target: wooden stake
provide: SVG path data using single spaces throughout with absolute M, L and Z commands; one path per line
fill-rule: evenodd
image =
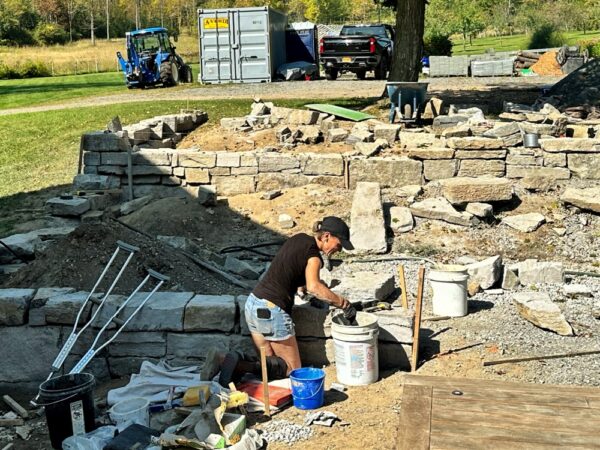
M 260 349 L 261 366 L 262 372 L 263 396 L 264 410 L 264 414 L 269 417 L 270 417 L 269 391 L 268 384 L 267 368 L 266 359 L 265 347 L 261 346 Z
M 350 162 L 347 158 L 344 161 L 344 175 L 345 189 L 348 190 L 350 189 L 350 175 L 349 170 Z
M 28 419 L 29 415 L 27 411 L 17 402 L 11 397 L 9 395 L 5 395 L 2 397 L 4 402 L 16 413 L 24 419 Z
M 406 284 L 404 267 L 403 265 L 399 265 L 398 271 L 399 275 L 399 280 L 401 291 L 402 301 L 402 305 L 404 309 L 408 309 L 408 301 L 407 297 Z
M 422 302 L 424 283 L 424 278 L 425 268 L 421 266 L 418 273 L 418 289 L 415 310 L 415 315 L 414 332 L 412 352 L 411 372 L 415 372 L 417 368 L 418 361 L 419 347 L 420 331 L 422 308 Z
M 83 172 L 83 134 L 80 138 L 79 154 L 78 161 L 78 169 L 77 174 L 82 174 Z
M 502 359 L 489 361 L 485 361 L 482 366 L 489 366 L 502 364 L 509 363 L 513 363 L 549 359 L 556 359 L 598 354 L 600 354 L 600 350 L 590 350 L 592 351 L 571 352 L 569 353 L 540 356 L 520 357 Z

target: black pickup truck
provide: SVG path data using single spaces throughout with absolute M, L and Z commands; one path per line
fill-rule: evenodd
M 354 72 L 359 79 L 364 79 L 367 71 L 374 70 L 375 78 L 381 80 L 387 78 L 387 73 L 391 65 L 394 36 L 394 30 L 390 25 L 377 24 L 373 25 L 354 25 L 343 26 L 339 36 L 326 36 L 321 39 L 319 48 L 320 60 L 324 67 L 327 80 L 335 80 L 341 72 Z

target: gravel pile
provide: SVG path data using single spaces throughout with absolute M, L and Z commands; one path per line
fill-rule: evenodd
M 296 442 L 309 439 L 313 435 L 313 431 L 310 427 L 302 426 L 286 420 L 273 420 L 263 428 L 264 433 L 263 438 L 269 442 L 282 442 L 291 445 Z

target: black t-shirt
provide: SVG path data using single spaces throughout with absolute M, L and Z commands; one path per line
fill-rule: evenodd
M 276 254 L 269 269 L 264 277 L 252 291 L 255 296 L 269 301 L 282 308 L 289 314 L 292 308 L 295 294 L 298 288 L 306 285 L 305 271 L 308 260 L 312 257 L 317 257 L 322 260 L 315 238 L 301 232 L 287 240 Z

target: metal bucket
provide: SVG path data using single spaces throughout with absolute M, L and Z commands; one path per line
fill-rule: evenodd
M 539 148 L 539 135 L 535 133 L 525 133 L 523 138 L 524 142 L 524 147 L 529 148 Z

